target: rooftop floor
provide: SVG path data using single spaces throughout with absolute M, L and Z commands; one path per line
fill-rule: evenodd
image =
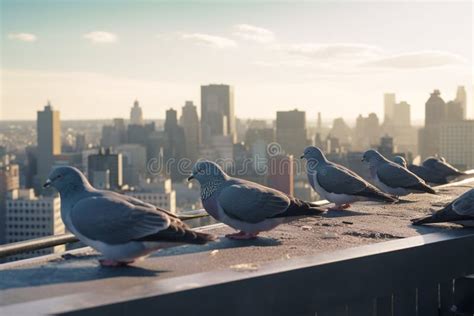
M 410 219 L 427 215 L 467 190 L 474 187 L 474 179 L 467 180 L 438 188 L 439 195 L 412 195 L 405 197 L 405 201 L 398 204 L 357 203 L 348 211 L 329 211 L 321 216 L 299 219 L 291 223 L 279 226 L 272 231 L 262 233 L 258 239 L 249 241 L 233 241 L 222 237 L 217 241 L 204 246 L 184 246 L 163 250 L 144 260 L 123 268 L 104 268 L 99 266 L 97 260 L 99 256 L 89 248 L 83 248 L 57 255 L 53 255 L 0 265 L 0 306 L 23 303 L 36 300 L 73 294 L 95 290 L 117 291 L 138 286 L 142 287 L 169 278 L 216 270 L 253 271 L 270 262 L 287 261 L 297 257 L 320 254 L 363 245 L 448 230 L 461 229 L 459 225 L 449 224 L 417 227 L 410 225 Z M 233 231 L 230 227 L 219 224 L 209 226 L 204 229 L 220 236 Z

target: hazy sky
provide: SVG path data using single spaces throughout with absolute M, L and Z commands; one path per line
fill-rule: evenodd
M 341 116 L 352 118 L 361 113 L 375 112 L 382 116 L 383 92 L 396 92 L 398 99 L 410 102 L 414 119 L 422 118 L 426 99 L 434 88 L 439 88 L 445 100 L 453 99 L 458 84 L 468 87 L 470 112 L 474 116 L 472 100 L 473 74 L 473 2 L 371 2 L 349 1 L 316 2 L 210 1 L 37 1 L 1 0 L 1 119 L 33 119 L 49 98 L 64 119 L 128 117 L 134 98 L 140 100 L 146 118 L 164 118 L 165 109 L 172 107 L 180 109 L 186 99 L 200 104 L 200 84 L 225 83 L 234 85 L 236 114 L 240 117 L 273 118 L 276 111 L 297 108 L 307 111 L 308 118 L 314 118 L 319 110 L 325 118 Z

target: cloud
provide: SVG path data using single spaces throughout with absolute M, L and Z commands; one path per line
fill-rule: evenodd
M 234 41 L 230 39 L 223 37 L 206 34 L 200 33 L 187 33 L 183 34 L 180 35 L 184 39 L 191 40 L 199 44 L 205 45 L 218 48 L 229 48 L 236 47 L 237 43 Z
M 312 43 L 306 43 L 302 44 L 296 44 L 280 46 L 277 49 L 288 53 L 292 55 L 296 55 L 320 60 L 343 59 L 363 59 L 372 58 L 381 54 L 382 50 L 375 46 L 362 44 L 346 43 L 320 44 Z
M 261 43 L 266 43 L 271 42 L 275 40 L 275 36 L 273 32 L 267 29 L 247 24 L 239 24 L 234 26 L 235 31 L 233 34 L 238 37 L 239 37 L 245 40 L 253 41 Z
M 420 51 L 418 52 L 412 52 L 383 57 L 366 62 L 361 65 L 362 66 L 378 68 L 393 68 L 402 69 L 425 68 L 437 67 L 460 64 L 463 64 L 467 62 L 463 57 L 449 52 L 433 51 Z
M 9 35 L 8 33 L 8 38 L 12 40 L 16 40 L 26 42 L 34 42 L 37 40 L 37 36 L 35 34 L 27 33 L 10 33 Z
M 118 39 L 117 35 L 113 33 L 102 31 L 94 31 L 84 34 L 83 37 L 88 40 L 89 40 L 94 43 L 113 43 L 117 41 Z

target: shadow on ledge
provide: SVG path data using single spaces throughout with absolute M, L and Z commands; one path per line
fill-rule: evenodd
M 112 278 L 121 277 L 153 277 L 161 273 L 168 272 L 163 270 L 153 270 L 144 268 L 137 266 L 131 266 L 116 268 L 109 268 L 101 267 L 97 261 L 88 261 L 81 266 L 75 267 L 63 267 L 59 265 L 44 266 L 44 265 L 33 267 L 0 271 L 0 290 L 30 286 L 38 286 L 63 283 L 79 282 Z M 21 278 L 18 278 L 19 272 L 21 272 Z
M 255 239 L 245 240 L 235 240 L 229 239 L 225 237 L 220 237 L 217 241 L 209 243 L 205 245 L 185 245 L 178 247 L 169 248 L 161 250 L 153 254 L 151 257 L 161 257 L 179 255 L 203 252 L 224 249 L 234 248 L 253 247 L 251 246 L 266 247 L 277 246 L 281 245 L 281 241 L 277 239 L 261 236 L 260 236 Z

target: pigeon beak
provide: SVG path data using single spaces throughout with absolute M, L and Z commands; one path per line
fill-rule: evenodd
M 43 188 L 47 188 L 51 186 L 52 182 L 50 179 L 47 179 L 45 183 L 43 184 Z
M 301 157 L 300 155 L 300 159 L 304 159 L 305 157 L 303 154 Z
M 192 175 L 188 177 L 187 180 L 190 181 L 194 179 L 194 176 Z

